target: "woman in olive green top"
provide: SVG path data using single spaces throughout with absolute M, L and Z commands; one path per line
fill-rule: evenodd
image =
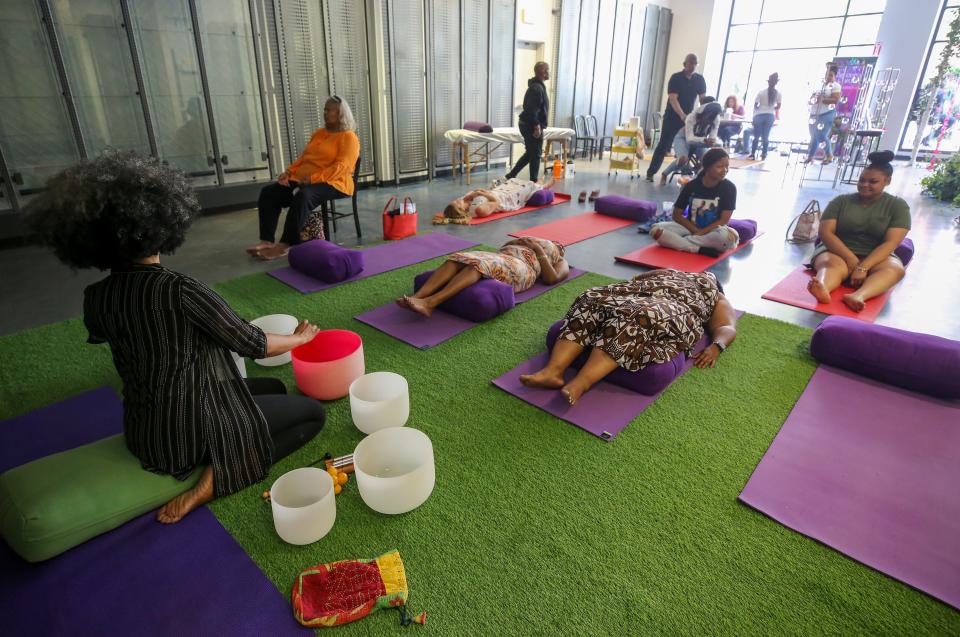
M 858 182 L 857 193 L 838 196 L 829 203 L 821 218 L 819 234 L 821 243 L 814 252 L 811 263 L 816 273 L 807 286 L 809 291 L 820 303 L 829 303 L 831 292 L 844 282 L 856 290 L 843 296 L 843 302 L 854 312 L 862 311 L 866 301 L 885 292 L 904 277 L 904 264 L 892 253 L 906 236 L 911 224 L 909 205 L 902 199 L 884 192 L 885 187 L 890 184 L 893 170 L 891 164 L 894 154 L 890 151 L 877 151 L 868 156 L 870 163 L 862 172 Z

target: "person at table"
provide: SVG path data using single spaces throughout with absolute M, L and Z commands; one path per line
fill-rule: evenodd
M 665 185 L 672 174 L 686 166 L 692 158 L 699 158 L 703 156 L 706 150 L 712 147 L 717 143 L 717 139 L 722 109 L 712 96 L 704 97 L 704 103 L 686 118 L 685 127 L 675 135 L 674 148 L 676 158 L 661 174 L 660 185 Z
M 565 279 L 569 273 L 569 266 L 564 257 L 564 247 L 558 243 L 533 237 L 522 237 L 506 242 L 497 252 L 475 251 L 457 252 L 448 256 L 444 264 L 434 271 L 421 288 L 412 295 L 399 297 L 395 303 L 429 318 L 436 307 L 459 292 L 485 278 L 495 279 L 512 286 L 515 294 L 531 288 L 539 278 L 545 285 L 553 285 Z
M 301 242 L 301 232 L 309 221 L 312 211 L 324 200 L 349 197 L 354 193 L 353 177 L 360 150 L 360 143 L 355 131 L 355 121 L 348 103 L 335 94 L 326 100 L 323 113 L 324 127 L 315 131 L 300 157 L 291 164 L 275 183 L 262 187 L 258 202 L 260 242 L 246 249 L 249 254 L 264 260 L 272 260 L 286 256 L 290 247 Z M 284 207 L 288 210 L 279 242 L 274 242 L 280 215 Z
M 869 165 L 862 171 L 857 184 L 857 192 L 837 196 L 827 205 L 820 222 L 819 233 L 820 245 L 815 249 L 810 263 L 815 272 L 807 287 L 819 303 L 830 303 L 831 293 L 844 281 L 855 290 L 842 296 L 842 300 L 847 307 L 856 312 L 862 311 L 866 301 L 885 292 L 901 280 L 905 274 L 904 265 L 894 252 L 906 236 L 911 226 L 910 208 L 905 200 L 884 191 L 890 185 L 893 172 L 892 161 L 895 154 L 891 151 L 877 151 L 868 156 Z
M 682 71 L 672 74 L 668 82 L 667 105 L 663 114 L 660 137 L 651 159 L 646 176 L 648 182 L 653 182 L 654 176 L 661 168 L 663 160 L 674 141 L 676 134 L 684 127 L 687 115 L 694 111 L 698 98 L 702 102 L 706 92 L 706 84 L 703 76 L 695 72 L 698 62 L 697 56 L 691 53 L 685 57 Z
M 712 273 L 689 273 L 665 268 L 641 274 L 628 281 L 589 289 L 576 298 L 564 318 L 562 327 L 546 366 L 532 374 L 520 376 L 520 381 L 527 386 L 559 390 L 572 406 L 594 385 L 620 366 L 633 373 L 651 364 L 668 362 L 681 353 L 690 355 L 706 330 L 712 343 L 695 356 L 697 368 L 712 368 L 721 355 L 736 339 L 736 314 Z M 568 383 L 563 373 L 584 350 L 589 350 L 587 361 Z
M 539 180 L 540 165 L 543 143 L 543 132 L 547 127 L 549 108 L 549 96 L 544 82 L 550 79 L 550 72 L 549 65 L 543 61 L 538 61 L 534 67 L 534 77 L 528 80 L 528 87 L 524 96 L 523 107 L 518 119 L 518 126 L 524 141 L 525 150 L 524 154 L 506 175 L 507 180 L 516 178 L 525 166 L 529 166 L 529 173 L 530 181 L 535 182 Z
M 279 379 L 242 379 L 230 352 L 256 359 L 282 354 L 313 339 L 318 328 L 303 320 L 292 335 L 269 334 L 239 317 L 223 298 L 201 281 L 161 266 L 160 255 L 172 253 L 180 246 L 199 207 L 195 193 L 182 173 L 155 160 L 128 152 L 111 151 L 65 170 L 48 181 L 48 189 L 30 204 L 26 214 L 27 223 L 64 263 L 74 268 L 111 270 L 107 277 L 85 289 L 83 319 L 91 343 L 108 343 L 123 387 L 124 434 L 128 448 L 146 470 L 184 480 L 202 466 L 199 483 L 158 509 L 157 520 L 171 524 L 214 498 L 238 491 L 265 479 L 272 464 L 310 441 L 325 424 L 325 411 L 319 403 L 303 396 L 287 396 Z
M 504 182 L 499 183 L 491 189 L 477 189 L 469 192 L 462 197 L 452 200 L 445 208 L 443 213 L 435 216 L 433 220 L 433 224 L 461 223 L 466 224 L 472 218 L 483 218 L 498 212 L 517 210 L 523 207 L 536 192 L 553 187 L 556 182 L 552 179 L 544 184 L 515 178 L 511 178 Z
M 753 160 L 758 159 L 758 144 L 760 152 L 760 159 L 766 160 L 768 150 L 770 133 L 778 115 L 782 102 L 782 96 L 776 88 L 779 78 L 778 73 L 773 73 L 768 78 L 768 87 L 758 93 L 754 101 L 753 122 L 753 141 L 749 157 Z
M 723 149 L 714 148 L 707 151 L 702 159 L 700 173 L 683 187 L 674 205 L 672 220 L 653 224 L 650 235 L 661 246 L 679 251 L 702 254 L 706 256 L 715 257 L 739 244 L 739 234 L 727 225 L 736 207 L 736 186 L 725 178 L 729 170 L 729 157 Z
M 836 114 L 837 104 L 841 97 L 841 85 L 836 82 L 837 66 L 832 64 L 827 68 L 824 78 L 824 82 L 820 90 L 810 97 L 809 122 L 810 142 L 805 164 L 811 163 L 818 149 L 822 147 L 824 151 L 824 158 L 822 163 L 826 165 L 833 161 L 831 137 Z
M 731 139 L 740 133 L 742 129 L 745 111 L 743 105 L 739 104 L 739 98 L 735 95 L 730 95 L 724 100 L 723 111 L 723 119 L 719 122 L 718 135 L 725 147 L 729 146 Z

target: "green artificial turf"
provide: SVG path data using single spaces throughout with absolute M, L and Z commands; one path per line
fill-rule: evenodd
M 261 494 L 278 475 L 330 453 L 349 454 L 362 436 L 351 424 L 348 399 L 328 403 L 328 425 L 314 441 L 273 468 L 269 480 L 211 504 L 214 513 L 285 596 L 299 570 L 319 562 L 377 555 L 397 547 L 407 565 L 411 610 L 428 612 L 427 632 L 446 635 L 529 634 L 915 634 L 960 634 L 960 612 L 792 531 L 739 503 L 736 498 L 815 370 L 807 351 L 810 330 L 746 314 L 738 325 L 738 339 L 713 370 L 690 370 L 610 444 L 503 393 L 488 382 L 544 348 L 544 333 L 581 290 L 610 280 L 590 273 L 427 351 L 419 351 L 351 318 L 408 290 L 415 273 L 441 264 L 435 260 L 310 295 L 302 295 L 264 274 L 247 276 L 216 287 L 246 319 L 280 311 L 309 319 L 324 327 L 347 327 L 363 336 L 367 371 L 392 370 L 408 378 L 411 397 L 410 426 L 426 431 L 434 443 L 437 481 L 433 494 L 422 507 L 401 516 L 378 515 L 363 504 L 352 480 L 337 500 L 337 522 L 328 536 L 307 547 L 288 546 L 278 538 Z M 106 347 L 87 345 L 81 321 L 73 320 L 0 338 L 0 417 L 9 417 L 104 384 L 119 385 Z M 341 634 L 395 634 L 397 614 L 385 611 L 337 631 Z M 263 368 L 247 363 L 251 375 L 276 375 L 293 388 L 292 367 Z

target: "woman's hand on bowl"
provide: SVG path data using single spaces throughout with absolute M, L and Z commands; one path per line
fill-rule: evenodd
M 302 320 L 294 331 L 294 335 L 299 337 L 301 340 L 301 344 L 310 343 L 319 331 L 319 328 L 306 320 Z

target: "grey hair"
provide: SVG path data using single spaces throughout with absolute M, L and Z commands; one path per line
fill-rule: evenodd
M 332 103 L 338 106 L 339 113 L 338 124 L 335 130 L 340 131 L 356 131 L 356 123 L 350 107 L 346 100 L 339 96 L 330 96 L 324 105 Z

